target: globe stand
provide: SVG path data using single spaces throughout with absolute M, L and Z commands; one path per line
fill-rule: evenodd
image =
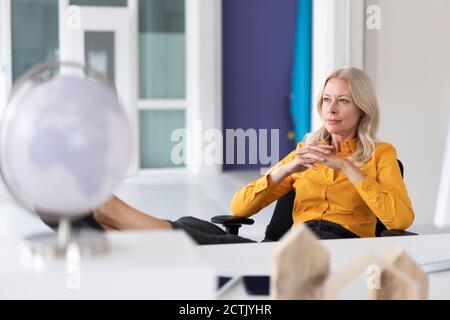
M 54 257 L 61 257 L 66 256 L 72 249 L 78 251 L 79 255 L 83 257 L 107 253 L 108 249 L 108 242 L 106 238 L 102 233 L 94 231 L 78 231 L 74 232 L 72 228 L 70 219 L 66 218 L 61 218 L 59 221 L 59 225 L 57 233 L 42 234 L 32 235 L 25 238 L 25 244 L 32 256 L 37 256 L 45 258 Z

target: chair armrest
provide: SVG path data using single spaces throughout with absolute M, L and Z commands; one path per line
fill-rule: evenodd
M 385 230 L 380 233 L 381 237 L 385 237 L 400 236 L 410 236 L 419 235 L 416 233 L 407 231 L 395 230 Z
M 218 216 L 214 216 L 212 219 L 211 217 L 211 222 L 223 225 L 228 233 L 237 235 L 238 233 L 239 228 L 243 225 L 250 225 L 254 224 L 254 220 L 249 218 L 238 217 L 230 215 L 222 215 Z
M 254 220 L 249 218 L 238 217 L 230 215 L 219 215 L 221 216 L 216 216 L 211 219 L 211 222 L 218 224 L 231 224 L 250 225 L 254 224 Z

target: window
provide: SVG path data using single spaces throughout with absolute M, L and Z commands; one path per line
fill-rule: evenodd
M 115 79 L 115 33 L 113 32 L 85 31 L 85 60 L 86 64 L 98 72 L 104 75 L 117 87 Z
M 0 0 L 1 6 L 4 10 L 0 22 L 3 29 L 3 63 L 6 68 L 0 70 L 0 91 L 0 102 L 4 102 L 13 82 L 28 69 L 43 62 L 60 59 L 86 62 L 115 81 L 127 107 L 140 151 L 135 163 L 136 168 L 139 162 L 142 168 L 168 168 L 185 167 L 185 164 L 174 163 L 171 158 L 172 148 L 181 141 L 171 141 L 172 132 L 177 129 L 191 129 L 194 125 L 193 114 L 199 115 L 205 126 L 216 127 L 221 115 L 212 117 L 209 113 L 215 113 L 220 103 L 216 96 L 221 76 L 215 77 L 221 65 L 216 60 L 216 44 L 213 35 L 221 35 L 215 21 L 220 21 L 220 5 L 217 1 L 194 2 L 183 0 L 21 0 Z M 81 7 L 83 31 L 67 32 L 67 24 L 59 24 L 66 11 L 58 5 L 77 5 Z M 126 59 L 122 44 L 125 40 L 129 45 L 130 56 L 137 53 L 138 59 Z M 200 150 L 196 141 L 188 144 L 190 158 L 194 154 L 190 150 Z M 117 19 L 119 11 L 128 14 L 127 18 Z M 131 67 L 124 67 L 123 61 L 132 61 Z M 94 28 L 97 21 L 104 27 Z M 122 22 L 114 29 L 117 20 Z M 124 89 L 124 82 L 130 87 Z M 189 171 L 195 165 L 188 165 Z M 116 31 L 113 36 L 111 27 Z M 112 61 L 121 62 L 113 65 Z M 188 103 L 196 100 L 195 104 Z
M 172 132 L 177 129 L 185 127 L 185 110 L 147 110 L 145 111 L 140 111 L 139 120 L 140 118 L 140 132 L 141 168 L 156 168 L 179 167 L 183 166 L 172 161 L 171 155 L 172 149 L 179 141 L 171 141 Z M 184 153 L 180 156 L 183 157 Z
M 174 130 L 185 128 L 186 110 L 187 106 L 186 99 L 186 45 L 185 22 L 185 0 L 140 0 L 139 5 L 139 39 L 140 101 L 139 105 L 140 143 L 140 158 L 141 168 L 170 168 L 184 166 L 173 162 L 171 158 L 171 150 L 175 143 L 171 141 L 171 135 Z
M 58 51 L 59 47 L 58 18 L 58 0 L 16 0 L 11 1 L 12 41 L 12 80 L 14 81 L 30 68 L 40 63 L 57 59 L 59 55 Z
M 5 41 L 5 27 L 2 21 L 5 17 L 4 6 L 4 2 L 0 2 L 0 118 L 2 114 L 4 107 L 6 103 L 6 94 L 7 88 L 6 79 L 7 67 L 6 65 L 7 63 L 4 50 L 6 49 Z
M 184 0 L 141 0 L 139 6 L 139 36 L 140 58 L 140 99 L 185 99 L 186 93 L 186 68 L 185 63 L 186 59 L 185 40 L 185 13 Z

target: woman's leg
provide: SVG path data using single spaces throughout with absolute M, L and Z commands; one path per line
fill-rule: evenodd
M 171 222 L 173 229 L 179 229 L 183 230 L 190 235 L 195 242 L 200 245 L 220 244 L 243 243 L 251 243 L 256 241 L 241 237 L 237 235 L 227 233 L 222 229 L 214 224 L 194 217 L 184 217 L 177 220 L 178 221 Z
M 336 239 L 355 238 L 359 238 L 359 236 L 346 229 L 340 225 L 329 221 L 323 220 L 314 220 L 306 222 L 306 225 L 321 239 Z
M 156 230 L 163 230 L 172 229 L 172 226 L 170 222 L 145 214 L 130 206 L 115 196 L 113 198 L 101 206 L 94 210 L 94 217 L 101 226 L 106 230 L 141 230 L 145 229 Z
M 94 211 L 94 217 L 101 226 L 106 230 L 140 230 L 144 229 L 151 230 L 161 230 L 180 229 L 185 231 L 196 242 L 201 245 L 210 244 L 243 243 L 255 242 L 255 241 L 227 233 L 219 227 L 209 222 L 192 217 L 184 217 L 173 222 L 160 219 L 143 213 L 135 209 L 116 197 L 113 197 L 112 199 Z

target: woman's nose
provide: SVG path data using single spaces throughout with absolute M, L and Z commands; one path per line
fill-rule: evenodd
M 334 101 L 331 101 L 328 105 L 327 111 L 330 113 L 334 113 L 332 114 L 336 113 L 336 105 Z

